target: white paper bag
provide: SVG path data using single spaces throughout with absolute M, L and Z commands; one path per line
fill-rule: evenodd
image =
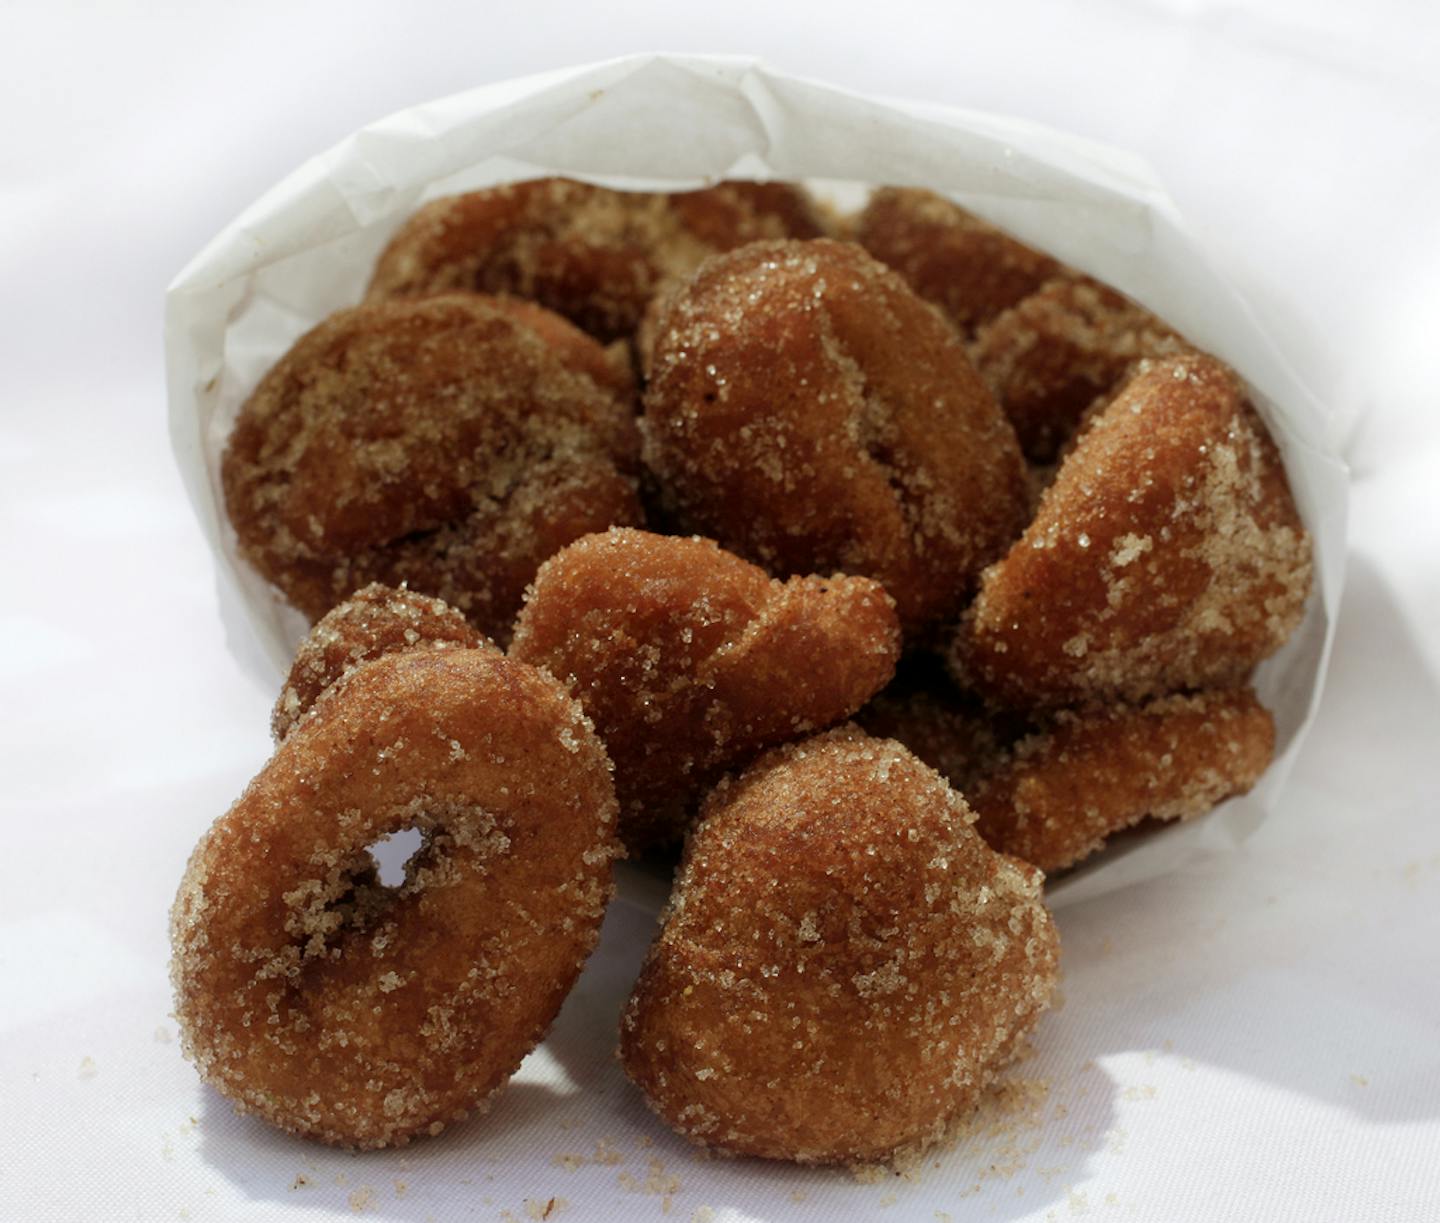
M 1206 817 L 1109 851 L 1051 887 L 1053 904 L 1073 903 L 1169 871 L 1201 847 L 1233 845 L 1251 831 L 1274 804 L 1318 699 L 1342 584 L 1347 480 L 1330 442 L 1329 417 L 1260 329 L 1243 300 L 1218 277 L 1146 166 L 1130 155 L 1023 121 L 917 103 L 868 98 L 782 74 L 745 58 L 644 55 L 484 87 L 404 111 L 361 130 L 286 178 L 215 238 L 172 283 L 166 302 L 166 352 L 172 440 L 187 489 L 218 558 L 221 606 L 236 655 L 278 687 L 305 624 L 240 557 L 223 509 L 218 460 L 237 411 L 262 374 L 299 336 L 331 312 L 360 300 L 375 259 L 395 229 L 425 200 L 494 183 L 559 174 L 623 189 L 689 190 L 726 177 L 923 186 L 935 190 L 1124 292 L 1236 367 L 1248 382 L 1281 447 L 1301 514 L 1314 537 L 1317 583 L 1308 617 L 1287 647 L 1261 669 L 1256 686 L 1278 723 L 1278 758 L 1255 790 Z M 632 877 L 630 891 L 653 895 Z

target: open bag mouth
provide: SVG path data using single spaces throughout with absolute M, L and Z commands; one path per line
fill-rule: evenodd
M 283 180 L 213 239 L 169 286 L 165 315 L 170 434 L 189 497 L 217 557 L 220 603 L 233 653 L 277 688 L 306 624 L 241 557 L 224 511 L 219 459 L 240 407 L 262 375 L 296 339 L 330 313 L 360 301 L 376 258 L 399 225 L 429 199 L 520 179 L 560 175 L 623 190 L 687 191 L 723 178 L 799 180 L 848 203 L 873 184 L 927 187 L 1127 295 L 1239 371 L 1281 451 L 1297 507 L 1313 541 L 1316 580 L 1305 619 L 1286 646 L 1257 671 L 1255 688 L 1277 723 L 1277 757 L 1256 788 L 1206 817 L 1117 845 L 1051 885 L 1051 904 L 1072 903 L 1170 872 L 1197 851 L 1237 845 L 1272 809 L 1317 707 L 1342 584 L 1348 474 L 1334 452 L 1328 414 L 1269 339 L 1240 295 L 1213 270 L 1204 249 L 1143 163 L 1130 155 L 1022 120 L 858 94 L 786 75 L 747 58 L 641 55 L 478 88 L 400 112 L 358 131 Z M 656 889 L 638 878 L 631 889 L 638 903 L 652 904 Z

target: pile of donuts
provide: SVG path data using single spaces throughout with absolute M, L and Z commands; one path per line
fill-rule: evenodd
M 1300 622 L 1311 584 L 1311 552 L 1277 450 L 1234 371 L 1119 294 L 925 191 L 879 188 L 857 217 L 835 217 L 795 185 L 733 182 L 682 194 L 628 193 L 544 179 L 433 201 L 402 226 L 380 257 L 366 298 L 300 337 L 243 404 L 222 458 L 223 491 L 242 557 L 313 623 L 275 706 L 273 757 L 194 850 L 172 911 L 172 975 L 186 1056 L 234 1105 L 295 1133 L 359 1149 L 401 1144 L 484 1108 L 546 1032 L 598 937 L 618 856 L 680 854 L 672 894 L 619 1026 L 623 1068 L 666 1124 L 714 1151 L 817 1163 L 890 1161 L 943 1139 L 1018 1050 L 1053 997 L 1059 945 L 1042 884 L 1139 822 L 1191 818 L 1253 785 L 1272 758 L 1275 730 L 1249 679 Z M 422 836 L 400 883 L 382 883 L 370 848 L 405 828 Z

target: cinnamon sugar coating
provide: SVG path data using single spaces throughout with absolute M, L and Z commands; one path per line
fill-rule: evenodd
M 1023 460 L 1010 427 L 970 365 L 956 332 L 894 274 L 852 244 L 819 240 L 754 244 L 711 260 L 669 300 L 659 326 L 645 401 L 645 457 L 682 522 L 778 574 L 841 571 L 875 577 L 892 594 L 908 632 L 957 616 L 981 567 L 1001 554 L 1025 523 L 1027 494 Z
M 486 633 L 504 640 L 524 589 L 541 561 L 573 538 L 612 524 L 641 522 L 635 479 L 638 443 L 632 409 L 603 350 L 568 324 L 527 304 L 458 293 L 416 301 L 376 302 L 336 313 L 300 339 L 266 376 L 242 408 L 221 463 L 227 507 L 245 557 L 312 620 L 372 580 L 410 587 L 446 600 Z
M 1206 813 L 1222 800 L 1249 790 L 1272 761 L 1275 741 L 1274 721 L 1249 688 L 1164 697 L 1139 706 L 1056 713 L 1047 728 L 1020 741 L 1004 760 L 966 793 L 978 816 L 976 828 L 992 847 L 1036 865 L 1047 874 L 1068 867 L 1100 849 L 1109 836 L 1148 817 L 1163 820 L 1186 819 Z
M 1148 311 L 1089 278 L 1064 277 L 1052 280 L 980 328 L 969 351 L 976 368 L 1013 425 L 1028 459 L 1038 463 L 1050 463 L 1076 428 L 1086 408 L 1117 385 L 1138 359 L 1180 353 L 1190 348 L 1179 335 Z
M 605 342 L 633 334 L 652 293 L 664 279 L 687 275 L 708 255 L 763 238 L 814 237 L 824 232 L 820 217 L 802 188 L 784 183 L 723 182 L 705 190 L 671 194 L 621 192 L 566 179 L 539 179 L 436 200 L 420 209 L 397 233 L 379 259 L 369 291 L 371 299 L 463 290 L 511 294 L 539 302 Z
M 544 1034 L 594 944 L 612 887 L 615 803 L 605 751 L 579 707 L 552 678 L 489 650 L 456 649 L 391 655 L 367 663 L 327 692 L 193 853 L 171 913 L 172 977 L 184 1050 L 204 1079 L 236 1104 L 285 1130 L 341 1146 L 372 1148 L 403 1143 L 482 1107 Z M 367 846 L 408 827 L 425 835 L 398 888 L 380 885 Z
M 921 297 L 938 305 L 966 337 L 1063 270 L 1055 259 L 1022 243 L 941 196 L 921 189 L 881 188 L 874 191 L 856 223 L 856 239 L 877 259 L 896 270 Z
M 441 601 L 407 590 L 371 583 L 333 608 L 315 624 L 299 647 L 271 717 L 272 736 L 278 744 L 313 705 L 322 692 L 366 662 L 383 655 L 419 649 L 496 648 L 457 611 Z
M 970 1109 L 1049 1004 L 1056 978 L 1059 939 L 1040 897 L 1040 872 L 989 849 L 969 825 L 974 817 L 958 793 L 901 747 L 847 726 L 767 753 L 738 778 L 726 779 L 706 800 L 654 944 L 621 1021 L 621 1057 L 625 1070 L 664 1121 L 693 1142 L 732 1153 L 812 1163 L 879 1162 L 933 1143 Z
M 1002 704 L 1024 709 L 1118 699 L 1136 701 L 1178 690 L 1235 685 L 1286 640 L 1301 618 L 1311 582 L 1311 544 L 1296 511 L 1277 450 L 1234 373 L 1214 358 L 1197 353 L 1139 363 L 1137 371 L 1080 436 L 1042 497 L 1036 517 L 1007 555 L 987 570 L 955 640 L 951 659 L 961 683 Z
M 848 717 L 890 679 L 899 651 L 899 629 L 891 600 L 876 581 L 843 575 L 798 577 L 782 583 L 709 541 L 617 529 L 574 542 L 543 565 L 517 621 L 511 656 L 546 669 L 567 684 L 594 723 L 614 762 L 622 838 L 632 851 L 679 838 L 699 799 L 725 769 L 744 763 L 763 748 L 810 733 Z

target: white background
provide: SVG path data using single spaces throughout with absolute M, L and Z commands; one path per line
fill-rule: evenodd
M 1432 1220 L 1440 1216 L 1440 483 L 1440 26 L 1429 4 L 1146 2 L 722 6 L 386 5 L 352 2 L 308 5 L 10 5 L 0 11 L 0 631 L 0 802 L 9 857 L 0 880 L 0 1219 L 496 1219 L 557 1196 L 565 1218 L 892 1219 Z M 204 241 L 299 161 L 390 110 L 482 82 L 615 54 L 656 48 L 760 54 L 785 69 L 861 89 L 1024 115 L 1141 152 L 1316 391 L 1336 408 L 1354 481 L 1350 572 L 1327 697 L 1279 812 L 1245 848 L 1171 878 L 1063 911 L 1066 1000 L 1017 1074 L 1034 1083 L 1034 1103 L 907 1180 L 861 1186 L 846 1175 L 699 1160 L 649 1118 L 611 1064 L 608 1025 L 628 985 L 624 954 L 584 981 L 553 1036 L 488 1118 L 407 1152 L 359 1158 L 308 1147 L 233 1116 L 178 1057 L 165 977 L 165 912 L 192 843 L 266 758 L 269 691 L 248 678 L 229 653 L 216 613 L 211 562 L 175 475 L 165 433 L 159 324 L 163 286 Z M 639 913 L 617 909 L 606 937 L 639 952 L 648 933 Z M 622 1162 L 592 1159 L 602 1139 Z

